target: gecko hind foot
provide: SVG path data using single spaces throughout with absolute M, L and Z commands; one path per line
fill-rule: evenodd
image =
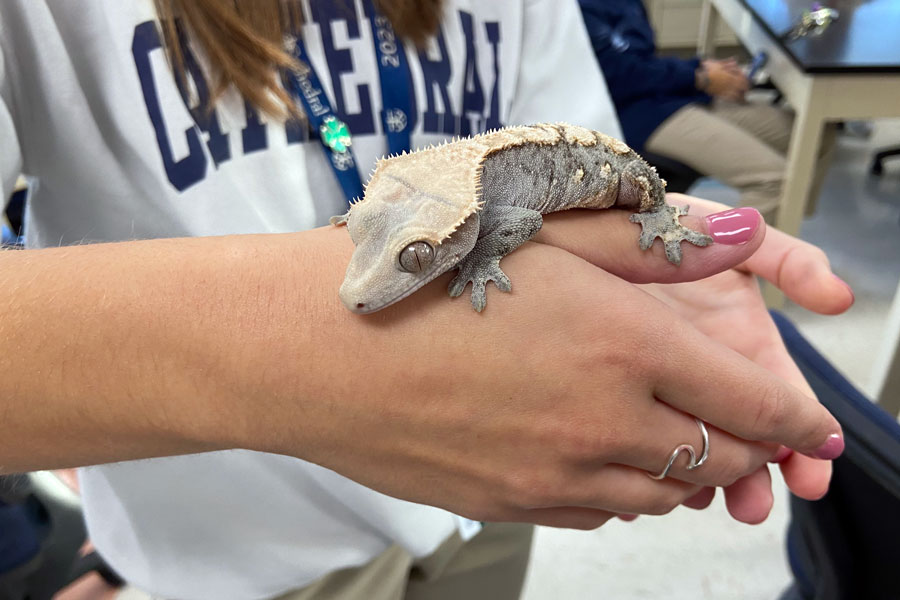
M 458 274 L 449 284 L 448 291 L 451 297 L 459 297 L 463 292 L 468 284 L 472 283 L 471 303 L 474 309 L 480 313 L 486 305 L 486 283 L 492 280 L 501 291 L 507 292 L 511 291 L 511 282 L 499 266 L 499 258 L 487 264 L 465 261 L 461 264 Z
M 689 206 L 673 206 L 665 204 L 650 212 L 636 213 L 630 216 L 630 222 L 641 223 L 642 231 L 639 242 L 641 250 L 646 250 L 651 247 L 656 237 L 662 238 L 667 258 L 672 264 L 679 265 L 682 258 L 681 242 L 686 241 L 700 247 L 709 245 L 713 241 L 711 237 L 683 226 L 679 221 L 679 217 L 688 214 Z

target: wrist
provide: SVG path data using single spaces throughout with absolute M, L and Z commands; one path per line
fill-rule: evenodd
M 342 383 L 347 377 L 347 363 L 360 341 L 359 332 L 351 333 L 354 317 L 341 303 L 337 292 L 353 246 L 344 228 L 326 227 L 296 234 L 253 236 L 252 260 L 240 259 L 234 270 L 242 272 L 240 289 L 245 293 L 237 301 L 230 347 L 223 358 L 228 384 L 221 390 L 229 416 L 219 439 L 212 441 L 233 447 L 291 455 L 314 461 L 319 458 L 335 433 L 333 412 L 340 401 Z M 344 347 L 347 340 L 354 348 Z
M 710 80 L 708 71 L 705 67 L 701 65 L 695 71 L 695 85 L 696 89 L 703 92 L 707 92 L 709 85 Z

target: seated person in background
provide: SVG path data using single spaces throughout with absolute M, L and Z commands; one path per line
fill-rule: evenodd
M 746 102 L 744 97 L 749 88 L 749 81 L 734 59 L 706 60 L 657 56 L 652 28 L 641 0 L 579 0 L 594 50 L 607 81 L 628 144 L 639 152 L 646 151 L 672 158 L 738 189 L 741 194 L 741 204 L 758 209 L 769 223 L 774 223 L 780 197 L 793 118 L 789 111 L 766 103 Z M 832 146 L 830 134 L 823 142 L 811 196 L 815 198 L 827 165 L 826 155 Z

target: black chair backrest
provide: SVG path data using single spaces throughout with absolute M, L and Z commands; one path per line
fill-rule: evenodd
M 685 193 L 703 175 L 692 168 L 678 161 L 668 157 L 652 153 L 645 150 L 641 154 L 645 161 L 655 168 L 660 176 L 667 182 L 666 189 L 667 192 Z

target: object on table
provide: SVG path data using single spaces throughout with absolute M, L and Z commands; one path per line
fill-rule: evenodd
M 813 3 L 811 10 L 805 10 L 801 15 L 797 23 L 789 30 L 783 34 L 782 38 L 787 41 L 793 41 L 802 37 L 815 36 L 821 35 L 833 21 L 839 18 L 839 13 L 837 10 L 825 7 L 818 3 Z

